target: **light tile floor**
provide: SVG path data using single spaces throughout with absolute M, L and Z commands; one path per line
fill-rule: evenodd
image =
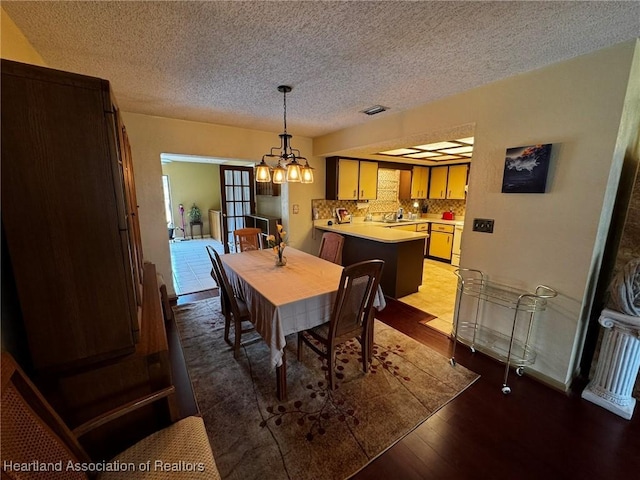
M 223 247 L 221 243 L 209 238 L 202 239 L 193 239 L 178 241 L 170 241 L 171 264 L 172 268 L 174 285 L 177 295 L 183 295 L 210 289 L 217 287 L 216 286 L 210 274 L 212 266 L 206 249 L 206 245 L 211 245 L 219 253 L 223 253 Z
M 436 316 L 437 318 L 429 322 L 428 325 L 448 335 L 451 333 L 452 328 L 457 286 L 457 277 L 453 272 L 458 267 L 425 258 L 423 266 L 423 283 L 419 288 L 419 292 L 400 298 L 399 300 L 421 310 Z

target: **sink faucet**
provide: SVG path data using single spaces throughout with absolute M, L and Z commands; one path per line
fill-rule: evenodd
M 397 215 L 396 212 L 392 212 L 384 214 L 384 217 L 383 217 L 385 221 L 394 221 L 397 219 Z

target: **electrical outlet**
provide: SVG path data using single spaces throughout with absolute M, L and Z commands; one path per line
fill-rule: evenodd
M 473 231 L 488 233 L 493 233 L 494 223 L 494 219 L 473 219 Z

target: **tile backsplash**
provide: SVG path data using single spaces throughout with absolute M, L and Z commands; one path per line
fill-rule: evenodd
M 452 210 L 457 217 L 464 217 L 465 213 L 465 200 L 417 200 L 419 206 L 417 209 L 413 207 L 414 200 L 396 200 L 393 202 L 385 202 L 385 208 L 381 209 L 378 201 L 361 202 L 351 201 L 340 201 L 320 199 L 316 199 L 312 201 L 312 212 L 317 208 L 318 215 L 318 219 L 332 219 L 336 208 L 345 208 L 355 217 L 363 217 L 370 213 L 374 215 L 378 215 L 390 212 L 396 212 L 401 206 L 405 213 L 421 213 L 423 205 L 427 207 L 427 213 L 438 215 L 446 211 Z

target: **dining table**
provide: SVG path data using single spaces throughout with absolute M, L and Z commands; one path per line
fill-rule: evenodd
M 286 336 L 309 329 L 330 321 L 331 315 L 343 269 L 343 266 L 335 264 L 292 247 L 286 247 L 285 254 L 287 261 L 286 265 L 276 266 L 276 256 L 272 250 L 268 249 L 221 255 L 221 260 L 233 289 L 246 303 L 255 328 L 269 347 L 271 364 L 276 370 L 276 389 L 279 400 L 286 400 L 286 359 L 285 354 Z M 386 304 L 382 291 L 379 287 L 373 306 L 380 311 Z

